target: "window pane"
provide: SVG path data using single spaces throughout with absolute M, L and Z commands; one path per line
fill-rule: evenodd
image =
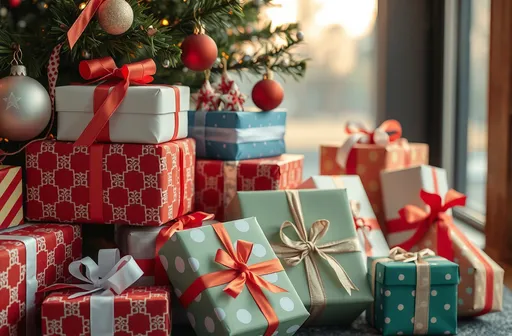
M 341 143 L 345 136 L 344 131 L 345 122 L 350 119 L 363 121 L 369 126 L 374 126 L 375 122 L 376 89 L 377 85 L 376 70 L 375 22 L 377 13 L 377 0 L 273 0 L 279 6 L 268 9 L 267 18 L 278 25 L 290 22 L 300 22 L 306 42 L 299 52 L 310 60 L 305 78 L 298 82 L 289 79 L 285 82 L 278 77 L 285 89 L 285 99 L 281 107 L 288 110 L 287 139 L 287 152 L 305 154 L 304 178 L 319 173 L 319 144 L 324 143 Z M 244 90 L 250 93 L 250 86 Z
M 468 197 L 467 206 L 471 209 L 485 214 L 487 168 L 487 111 L 489 56 L 490 8 L 490 0 L 471 0 L 472 5 L 471 12 L 470 45 L 470 59 L 469 108 L 468 136 L 467 179 L 467 188 L 466 192 Z

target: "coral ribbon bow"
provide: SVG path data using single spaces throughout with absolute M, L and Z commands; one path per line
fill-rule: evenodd
M 195 212 L 181 217 L 176 220 L 169 226 L 163 228 L 159 233 L 156 239 L 155 252 L 155 268 L 154 272 L 156 285 L 168 285 L 168 280 L 167 273 L 160 260 L 159 255 L 159 251 L 163 246 L 177 231 L 181 231 L 185 229 L 190 229 L 198 227 L 202 225 L 204 221 L 213 219 L 215 215 L 202 212 Z
M 421 189 L 420 196 L 424 203 L 430 207 L 430 211 L 428 212 L 414 205 L 407 205 L 399 211 L 401 220 L 406 223 L 412 228 L 417 228 L 412 237 L 399 245 L 404 249 L 409 250 L 423 239 L 432 225 L 436 225 L 437 229 L 437 251 L 438 255 L 452 261 L 454 257 L 454 252 L 450 236 L 451 225 L 454 225 L 450 215 L 445 212 L 456 206 L 464 206 L 466 202 L 466 196 L 452 189 L 447 192 L 444 204 L 440 195 L 427 192 Z
M 350 135 L 346 141 L 338 150 L 336 158 L 336 162 L 343 168 L 346 168 L 349 155 L 352 149 L 357 143 L 368 144 L 375 144 L 385 146 L 400 139 L 402 135 L 402 128 L 400 123 L 395 120 L 387 120 L 374 130 L 369 129 L 362 122 L 347 122 L 345 128 L 345 132 Z
M 365 220 L 365 219 L 360 217 L 360 212 L 361 206 L 359 202 L 355 201 L 350 201 L 350 205 L 355 225 L 357 231 L 361 232 L 364 238 L 365 252 L 367 256 L 371 255 L 372 249 L 372 245 L 369 237 L 369 233 L 372 229 L 372 225 Z
M 223 292 L 236 299 L 246 285 L 246 287 L 269 324 L 264 336 L 272 336 L 279 326 L 279 321 L 277 316 L 270 303 L 262 290 L 265 289 L 273 293 L 287 292 L 287 290 L 272 284 L 260 276 L 282 271 L 284 270 L 278 259 L 273 259 L 260 263 L 249 265 L 247 264 L 253 248 L 253 243 L 241 240 L 237 240 L 237 249 L 235 251 L 228 233 L 222 223 L 211 225 L 225 249 L 218 249 L 214 261 L 226 267 L 227 269 L 203 275 L 196 279 L 185 291 L 180 298 L 181 303 L 185 308 L 205 289 L 227 284 Z
M 127 94 L 130 84 L 144 85 L 153 82 L 153 76 L 156 72 L 156 63 L 151 59 L 124 65 L 120 68 L 117 67 L 114 61 L 111 57 L 102 58 L 86 61 L 82 61 L 79 66 L 79 70 L 82 77 L 92 83 L 103 81 L 108 81 L 96 87 L 94 95 L 94 116 L 79 138 L 75 141 L 75 146 L 91 146 L 105 127 L 112 116 L 120 106 Z
M 97 11 L 98 11 L 99 7 L 107 0 L 90 0 L 86 7 L 83 10 L 77 19 L 68 31 L 67 35 L 69 44 L 71 49 L 72 49 Z

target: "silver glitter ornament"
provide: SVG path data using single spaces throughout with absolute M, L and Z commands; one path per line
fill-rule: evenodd
M 87 50 L 82 50 L 81 54 L 82 58 L 87 60 L 91 58 L 91 53 Z
M 302 31 L 298 31 L 300 32 L 297 32 L 296 37 L 298 41 L 300 41 L 304 40 L 304 33 Z
M 165 59 L 162 63 L 162 66 L 167 69 L 168 68 L 171 66 L 171 63 L 169 59 Z
M 134 15 L 133 10 L 130 5 L 124 0 L 105 0 L 98 10 L 98 21 L 102 29 L 109 34 L 114 35 L 121 35 L 130 29 L 134 20 Z
M 27 141 L 36 137 L 46 128 L 51 117 L 51 103 L 49 95 L 44 87 L 37 81 L 27 75 L 25 66 L 16 63 L 15 61 L 11 67 L 10 76 L 0 79 L 0 137 L 8 139 L 12 141 Z

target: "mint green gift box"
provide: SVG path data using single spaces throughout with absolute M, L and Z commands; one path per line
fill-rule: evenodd
M 232 335 L 263 336 L 269 324 L 245 285 L 238 297 L 233 298 L 223 291 L 227 284 L 205 289 L 188 307 L 188 318 L 197 335 Z M 178 299 L 196 279 L 204 275 L 229 269 L 214 260 L 219 249 L 226 250 L 219 239 L 212 226 L 210 225 L 189 230 L 177 231 L 161 249 L 159 254 Z M 288 277 L 284 271 L 261 276 L 267 281 L 287 291 L 282 293 L 274 293 L 262 288 L 266 297 L 273 308 L 279 320 L 279 326 L 277 330 L 279 335 L 293 335 L 307 319 L 309 315 Z M 248 218 L 222 224 L 230 238 L 236 253 L 238 239 L 253 243 L 252 251 L 247 262 L 248 266 L 277 258 L 255 218 Z
M 357 237 L 352 215 L 345 188 L 335 190 L 311 190 L 239 192 L 227 209 L 228 219 L 256 216 L 263 231 L 270 242 L 273 246 L 283 244 L 280 235 L 280 228 L 284 222 L 289 221 L 297 225 L 291 210 L 287 193 L 292 192 L 297 193 L 300 202 L 306 230 L 311 230 L 313 224 L 319 220 L 325 220 L 329 222 L 328 231 L 316 244 L 321 245 L 333 242 L 347 240 L 355 240 L 359 251 L 342 253 L 328 253 L 346 272 L 357 289 L 349 293 L 341 284 L 329 263 L 317 253 L 313 251 L 311 255 L 318 265 L 318 272 L 325 295 L 325 305 L 321 313 L 315 316 L 310 293 L 310 289 L 304 260 L 293 267 L 282 261 L 286 271 L 302 301 L 312 316 L 306 325 L 348 325 L 356 319 L 368 306 L 374 300 L 366 276 L 366 268 Z M 299 237 L 293 229 L 289 227 L 283 230 L 290 239 L 297 241 Z
M 415 262 L 395 261 L 380 257 L 368 257 L 368 279 L 370 283 L 374 280 L 375 302 L 366 315 L 368 322 L 384 335 L 414 335 L 415 313 L 417 297 L 417 266 Z M 428 263 L 430 271 L 430 287 L 427 291 L 426 301 L 419 302 L 420 306 L 425 306 L 428 313 L 423 319 L 427 321 L 426 325 L 421 324 L 417 327 L 423 330 L 422 335 L 455 335 L 457 331 L 457 289 L 459 281 L 459 266 L 441 257 L 426 257 L 422 260 Z M 417 319 L 416 323 L 421 323 Z

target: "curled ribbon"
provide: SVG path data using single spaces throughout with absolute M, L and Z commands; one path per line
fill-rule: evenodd
M 425 237 L 431 226 L 435 225 L 437 232 L 437 251 L 440 256 L 452 261 L 454 258 L 454 251 L 450 236 L 450 232 L 453 222 L 450 215 L 445 212 L 456 206 L 464 206 L 466 202 L 466 196 L 452 189 L 447 192 L 444 204 L 441 197 L 437 194 L 429 193 L 424 190 L 420 190 L 420 196 L 424 203 L 430 207 L 430 211 L 428 212 L 419 207 L 412 205 L 408 205 L 401 209 L 399 213 L 401 220 L 412 228 L 416 228 L 416 230 L 411 238 L 400 244 L 402 248 L 409 250 L 416 245 Z
M 228 268 L 225 270 L 214 272 L 198 277 L 185 291 L 180 298 L 182 304 L 186 309 L 200 293 L 209 288 L 227 284 L 223 291 L 233 298 L 237 298 L 242 291 L 246 286 L 268 323 L 268 326 L 264 336 L 272 336 L 279 326 L 279 321 L 277 316 L 270 303 L 262 290 L 265 289 L 273 293 L 288 292 L 284 289 L 272 284 L 260 276 L 272 273 L 279 272 L 284 270 L 278 259 L 274 259 L 252 265 L 248 265 L 247 263 L 252 252 L 253 243 L 241 240 L 237 240 L 237 247 L 236 252 L 233 246 L 229 235 L 222 223 L 212 225 L 215 232 L 225 249 L 218 249 L 214 261 Z
M 372 225 L 363 218 L 361 218 L 360 214 L 361 204 L 357 201 L 350 201 L 350 205 L 356 230 L 362 233 L 364 240 L 365 252 L 367 256 L 372 255 L 372 245 L 369 237 L 369 233 L 372 229 Z
M 96 87 L 94 95 L 94 116 L 75 143 L 75 146 L 91 146 L 103 130 L 108 131 L 107 125 L 110 119 L 120 106 L 126 96 L 130 84 L 144 85 L 153 82 L 153 76 L 156 72 L 156 65 L 154 61 L 150 59 L 124 65 L 120 68 L 117 67 L 114 61 L 110 56 L 105 58 L 83 61 L 79 64 L 79 70 L 82 77 L 92 83 L 106 81 Z M 102 134 L 102 141 L 109 141 L 108 135 Z
M 402 132 L 402 128 L 399 122 L 395 120 L 387 120 L 374 130 L 368 129 L 362 122 L 348 122 L 345 128 L 345 132 L 350 135 L 346 141 L 338 150 L 336 157 L 336 161 L 340 167 L 345 169 L 347 166 L 347 162 L 351 151 L 354 146 L 359 143 L 364 144 L 374 144 L 383 146 L 400 141 L 400 145 L 408 148 L 408 144 L 405 139 L 401 140 Z
M 69 44 L 72 50 L 74 46 L 99 8 L 106 0 L 90 0 L 77 19 L 68 31 L 67 35 Z
M 84 283 L 80 284 L 56 284 L 48 287 L 40 291 L 40 293 L 64 289 L 77 289 L 82 290 L 71 295 L 67 298 L 72 299 L 92 294 L 90 304 L 90 323 L 91 335 L 114 335 L 114 296 L 122 293 L 137 281 L 144 274 L 132 256 L 125 256 L 120 259 L 120 254 L 118 249 L 104 249 L 99 251 L 97 264 L 89 257 L 73 262 L 69 265 L 69 271 L 72 276 Z M 85 276 L 81 270 L 82 265 L 85 269 Z
M 311 303 L 310 314 L 310 320 L 313 320 L 321 314 L 326 305 L 326 294 L 320 274 L 318 263 L 315 254 L 326 261 L 335 274 L 342 287 L 351 295 L 352 290 L 358 290 L 345 270 L 331 254 L 347 253 L 360 251 L 359 242 L 356 237 L 338 241 L 335 241 L 320 245 L 318 243 L 326 234 L 330 224 L 328 220 L 318 220 L 313 223 L 308 235 L 305 225 L 298 190 L 287 190 L 286 193 L 291 213 L 296 224 L 287 221 L 283 223 L 280 229 L 280 237 L 282 244 L 273 244 L 272 246 L 277 256 L 283 259 L 286 264 L 293 267 L 304 261 Z M 285 229 L 292 227 L 300 240 L 292 240 L 285 233 Z
M 161 229 L 156 239 L 155 252 L 155 265 L 154 269 L 155 283 L 157 285 L 168 285 L 169 281 L 168 280 L 167 274 L 159 258 L 159 252 L 163 245 L 178 231 L 195 228 L 201 226 L 204 221 L 213 219 L 215 215 L 202 212 L 196 212 L 180 217 L 168 226 Z

